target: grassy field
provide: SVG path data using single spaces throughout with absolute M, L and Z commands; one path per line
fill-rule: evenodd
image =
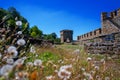
M 10 71 L 8 78 L 8 80 L 120 80 L 120 59 L 115 59 L 115 60 L 110 57 L 107 57 L 107 59 L 104 55 L 96 54 L 88 54 L 82 49 L 84 48 L 77 45 L 68 45 L 64 44 L 62 45 L 56 45 L 55 47 L 49 48 L 42 48 L 38 46 L 32 46 L 33 48 L 33 52 L 29 52 L 24 55 L 26 58 L 23 64 L 16 65 L 12 71 Z M 5 78 L 1 76 L 0 80 L 5 80 Z

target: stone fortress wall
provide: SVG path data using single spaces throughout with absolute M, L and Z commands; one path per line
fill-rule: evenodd
M 95 30 L 82 35 L 81 35 L 77 37 L 77 40 L 82 41 L 95 38 L 96 37 L 103 36 L 101 35 L 106 35 L 118 32 L 120 32 L 120 9 L 113 11 L 109 13 L 106 12 L 102 12 L 101 15 L 101 28 Z
M 106 12 L 102 12 L 101 15 L 101 28 L 95 30 L 79 36 L 78 35 L 77 39 L 80 43 L 85 45 L 85 48 L 87 52 L 92 53 L 101 53 L 116 54 L 120 54 L 120 9 L 113 11 L 109 13 Z

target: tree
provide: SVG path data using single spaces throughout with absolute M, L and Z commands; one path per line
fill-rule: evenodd
M 2 21 L 3 17 L 7 15 L 7 11 L 2 8 L 0 8 L 0 23 Z
M 55 40 L 57 37 L 56 33 L 54 32 L 50 34 Z
M 14 20 L 16 17 L 20 18 L 20 13 L 13 7 L 9 7 L 8 10 L 9 14 L 13 16 L 12 17 Z
M 30 29 L 30 35 L 35 38 L 39 38 L 42 37 L 42 33 L 43 34 L 41 30 L 40 31 L 36 25 L 34 26 Z

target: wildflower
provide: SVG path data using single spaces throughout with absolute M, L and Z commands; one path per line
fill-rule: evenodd
M 96 79 L 98 80 L 102 80 L 99 75 L 96 75 Z
M 70 78 L 71 74 L 71 73 L 72 72 L 68 71 L 71 67 L 72 69 L 72 65 L 64 65 L 66 66 L 61 66 L 59 72 L 58 71 L 58 76 L 62 79 L 66 80 Z
M 12 46 L 10 46 L 7 50 L 10 55 L 10 58 L 13 58 L 17 56 L 18 54 L 18 50 L 17 52 L 16 47 Z
M 58 73 L 58 70 L 53 71 L 56 73 Z
M 52 64 L 54 63 L 50 60 L 46 63 L 51 64 Z
M 60 63 L 64 60 L 61 59 L 57 61 L 59 62 L 57 63 Z
M 89 79 L 87 80 L 93 80 L 93 78 L 91 74 L 84 72 L 83 75 Z
M 22 22 L 20 21 L 16 21 L 16 25 L 18 26 L 21 26 L 22 24 Z
M 22 31 L 18 31 L 17 34 L 20 35 L 22 34 Z
M 66 80 L 70 78 L 71 74 L 72 73 L 64 69 L 63 69 L 58 72 L 58 76 L 62 79 Z
M 7 49 L 8 53 L 11 53 L 11 51 L 16 50 L 16 47 L 12 46 L 11 46 Z
M 27 62 L 27 66 L 33 67 L 31 66 L 33 66 L 33 63 L 31 62 Z
M 0 60 L 2 58 L 2 54 L 0 52 Z
M 11 65 L 4 65 L 0 70 L 0 75 L 7 76 L 8 76 L 9 72 L 12 70 L 13 66 Z
M 81 50 L 77 49 L 76 50 L 75 49 L 73 53 L 78 54 L 81 52 L 79 51 Z
M 38 54 L 36 54 L 35 57 L 38 57 Z
M 62 66 L 61 65 L 60 70 L 64 69 L 67 70 L 73 67 L 71 66 L 73 65 L 64 65 L 66 66 Z
M 87 61 L 91 61 L 93 59 L 89 57 L 88 56 Z
M 14 62 L 14 66 L 19 66 L 23 65 L 24 61 L 25 61 L 26 57 L 22 57 L 24 58 L 21 58 L 17 60 Z
M 19 72 L 15 73 L 15 79 L 18 80 L 22 80 L 23 76 L 23 73 L 22 72 Z
M 18 20 L 18 17 L 15 17 L 15 20 Z
M 26 45 L 24 44 L 26 43 L 24 39 L 18 39 L 17 44 L 20 46 Z
M 85 71 L 85 68 L 81 68 L 82 71 Z
M 104 62 L 105 60 L 106 59 L 101 59 L 100 62 Z
M 33 46 L 31 46 L 30 51 L 31 53 L 35 53 L 36 51 L 35 52 L 35 47 Z
M 8 56 L 4 56 L 2 59 L 3 63 L 5 61 L 6 63 Z
M 53 68 L 56 69 L 57 67 L 57 65 L 53 64 Z
M 51 75 L 50 76 L 46 76 L 46 79 L 49 80 L 53 80 L 55 77 Z
M 33 64 L 36 66 L 41 66 L 42 65 L 42 61 L 38 59 L 36 59 Z
M 110 60 L 113 59 L 111 57 L 107 57 L 109 61 Z
M 105 77 L 105 80 L 110 80 L 110 78 L 109 77 Z
M 90 74 L 93 75 L 95 74 L 95 71 L 90 71 Z
M 7 63 L 9 64 L 13 64 L 14 62 L 15 61 L 11 58 L 12 59 L 7 59 Z
M 95 66 L 95 70 L 99 70 L 99 66 Z

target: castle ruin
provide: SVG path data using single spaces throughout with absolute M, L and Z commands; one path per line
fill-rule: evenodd
M 68 42 L 72 42 L 73 40 L 73 31 L 71 30 L 61 30 L 60 33 L 61 39 L 61 43 Z
M 95 30 L 79 36 L 78 35 L 77 40 L 81 43 L 79 44 L 84 44 L 85 46 L 86 51 L 90 53 L 99 53 L 104 54 L 102 53 L 115 54 L 119 54 L 120 56 L 120 9 L 113 11 L 109 13 L 105 12 L 102 12 L 101 15 L 101 28 Z
M 81 41 L 85 41 L 97 38 L 98 37 L 105 36 L 119 32 L 120 32 L 120 9 L 119 9 L 117 10 L 116 10 L 112 12 L 108 13 L 106 12 L 102 12 L 101 15 L 101 28 L 95 30 L 79 36 L 78 35 L 77 40 Z

